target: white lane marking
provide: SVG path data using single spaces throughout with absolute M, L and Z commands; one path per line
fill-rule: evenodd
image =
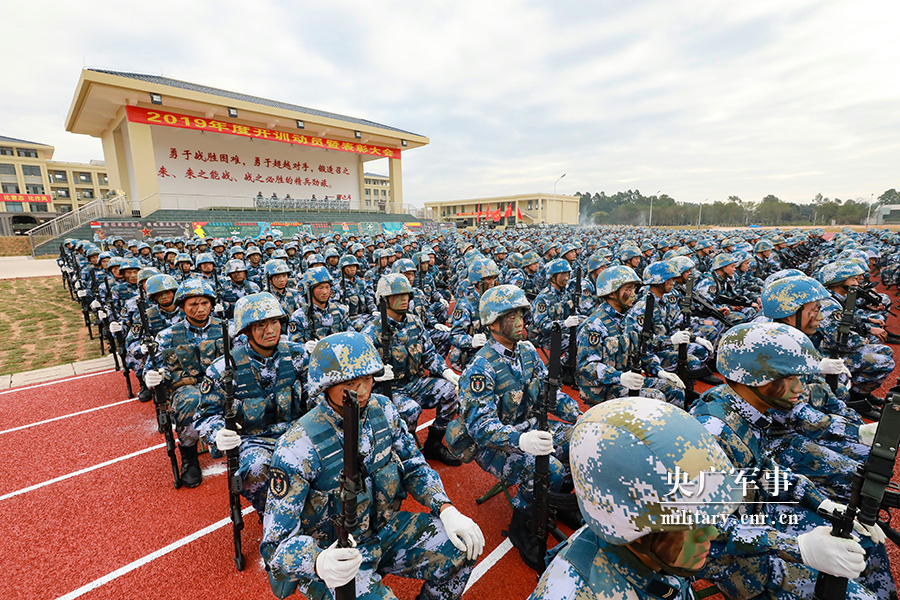
M 508 552 L 513 548 L 512 544 L 507 537 L 488 555 L 474 568 L 470 577 L 464 590 L 464 594 L 504 556 Z
M 8 499 L 70 478 L 96 470 L 101 468 L 158 449 L 163 448 L 167 445 L 164 443 L 154 446 L 95 465 L 37 484 L 0 496 L 0 501 Z
M 182 547 L 219 529 L 231 523 L 229 516 L 213 524 L 145 556 L 58 598 L 57 600 L 73 600 L 110 582 L 177 549 Z M 248 507 L 242 510 L 244 517 L 255 510 L 251 507 Z
M 84 414 L 103 409 L 116 406 L 134 401 L 137 398 L 132 398 L 127 400 L 92 408 L 77 412 L 52 418 L 37 422 L 4 430 L 0 430 L 0 435 L 21 430 L 67 418 Z
M 108 369 L 110 370 L 101 371 L 75 376 L 65 378 L 29 386 L 12 388 L 6 391 L 0 392 L 0 395 L 8 394 L 37 388 L 76 380 L 89 377 L 115 372 L 115 369 Z

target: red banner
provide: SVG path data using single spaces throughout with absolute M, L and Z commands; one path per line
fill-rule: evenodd
M 511 217 L 512 215 L 513 204 L 511 203 L 510 203 L 507 208 L 504 214 L 504 217 Z
M 491 216 L 493 222 L 499 222 L 501 219 L 502 212 L 500 208 L 498 208 Z
M 21 202 L 44 203 L 50 203 L 52 200 L 50 195 L 30 194 L 9 194 L 3 193 L 1 199 L 5 202 Z
M 522 219 L 523 221 L 523 217 L 521 213 L 518 208 L 516 209 L 517 215 L 517 220 L 521 221 Z
M 128 121 L 138 123 L 227 134 L 304 146 L 375 156 L 401 159 L 401 150 L 365 144 L 334 140 L 296 133 L 291 133 L 249 126 L 213 119 L 208 119 L 134 106 L 126 107 Z

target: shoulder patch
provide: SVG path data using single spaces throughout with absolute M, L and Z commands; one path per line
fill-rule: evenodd
M 589 345 L 594 346 L 600 346 L 601 337 L 599 332 L 594 332 L 592 331 L 588 333 L 588 341 Z
M 541 301 L 536 304 L 536 312 L 546 312 L 547 308 L 545 302 Z
M 133 335 L 136 336 L 140 336 L 142 328 L 142 326 L 138 323 L 137 323 L 132 326 L 131 330 Z
M 461 308 L 457 308 L 454 310 L 453 317 L 455 319 L 461 319 L 463 314 Z
M 288 331 L 291 333 L 296 333 L 298 328 L 296 322 L 292 321 L 290 321 L 288 325 Z
M 470 388 L 473 393 L 480 393 L 484 391 L 486 384 L 486 380 L 485 375 L 481 374 L 474 374 L 470 376 Z
M 200 386 L 200 390 L 201 394 L 207 394 L 211 391 L 212 387 L 212 380 L 208 376 L 204 376 L 203 380 L 201 382 Z
M 288 477 L 284 471 L 278 468 L 270 468 L 268 473 L 269 481 L 269 493 L 272 497 L 280 499 L 286 496 L 289 489 Z

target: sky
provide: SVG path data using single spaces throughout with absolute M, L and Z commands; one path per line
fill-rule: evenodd
M 710 202 L 734 195 L 753 202 L 771 193 L 786 201 L 808 202 L 816 195 L 867 200 L 900 185 L 900 44 L 895 43 L 900 3 L 883 0 L 755 0 L 749 3 L 720 0 L 610 0 L 542 2 L 511 0 L 274 2 L 269 0 L 62 2 L 2 2 L 5 54 L 3 82 L 0 86 L 0 134 L 56 146 L 54 159 L 83 162 L 104 157 L 99 139 L 65 132 L 64 123 L 83 66 L 156 74 L 376 121 L 429 137 L 430 145 L 403 153 L 404 201 L 421 206 L 423 202 L 541 192 L 565 194 L 636 189 L 649 196 L 658 190 L 680 201 Z M 366 165 L 366 170 L 387 174 L 386 161 Z

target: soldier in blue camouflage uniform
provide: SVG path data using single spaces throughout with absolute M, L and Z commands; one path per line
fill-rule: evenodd
M 259 287 L 254 283 L 247 280 L 247 268 L 243 260 L 237 259 L 232 259 L 227 264 L 225 270 L 228 279 L 222 282 L 220 293 L 220 300 L 223 306 L 225 317 L 229 319 L 233 319 L 234 307 L 237 300 L 245 296 L 261 292 Z
M 194 276 L 193 269 L 193 262 L 189 254 L 185 253 L 179 253 L 175 258 L 175 269 L 172 275 L 180 283 Z
M 820 372 L 821 358 L 807 336 L 795 328 L 776 323 L 746 323 L 735 326 L 724 335 L 718 346 L 718 369 L 728 383 L 707 391 L 690 411 L 716 439 L 740 474 L 734 484 L 744 485 L 745 501 L 737 516 L 728 519 L 713 542 L 706 567 L 700 573 L 700 577 L 713 581 L 728 598 L 811 598 L 818 570 L 851 580 L 847 598 L 889 598 L 897 592 L 890 575 L 882 531 L 856 523 L 856 532 L 865 535 L 860 546 L 855 542 L 831 536 L 831 525 L 815 511 L 831 512 L 845 508 L 826 497 L 813 482 L 777 463 L 765 450 L 770 409 L 789 410 L 799 398 L 803 386 L 798 377 Z
M 303 295 L 298 289 L 289 286 L 289 280 L 292 274 L 290 268 L 282 259 L 272 259 L 267 262 L 264 269 L 264 291 L 271 293 L 277 300 L 286 314 L 290 315 L 301 307 L 304 303 Z
M 569 328 L 578 326 L 583 318 L 577 314 L 577 310 L 573 306 L 573 295 L 566 291 L 572 268 L 565 259 L 556 259 L 545 265 L 544 271 L 547 278 L 547 286 L 536 298 L 532 306 L 534 319 L 529 329 L 529 339 L 539 348 L 543 348 L 546 352 L 549 347 L 550 334 L 553 324 L 559 324 L 563 329 L 562 338 L 563 360 L 566 360 L 569 343 Z
M 755 261 L 756 263 L 754 273 L 757 279 L 763 280 L 769 275 L 782 269 L 781 265 L 776 259 L 772 257 L 773 245 L 770 240 L 759 240 L 754 247 Z
M 309 268 L 304 274 L 304 286 L 306 293 L 306 302 L 291 314 L 288 326 L 288 334 L 292 342 L 305 344 L 308 352 L 312 351 L 316 341 L 334 333 L 346 331 L 352 328 L 348 317 L 349 311 L 346 306 L 331 298 L 332 280 L 329 271 L 323 266 Z
M 629 356 L 638 345 L 639 332 L 626 324 L 624 316 L 635 301 L 634 290 L 640 279 L 632 269 L 617 264 L 602 271 L 597 280 L 597 293 L 603 300 L 599 308 L 587 318 L 577 332 L 578 355 L 576 359 L 577 377 L 581 400 L 590 405 L 596 404 L 609 399 L 627 395 L 629 390 L 641 390 L 642 395 L 669 401 L 678 406 L 684 407 L 684 385 L 676 375 L 666 372 L 655 355 L 647 353 L 640 357 L 640 369 L 649 376 L 630 370 Z
M 334 288 L 335 292 L 334 300 L 348 307 L 348 319 L 353 328 L 357 331 L 361 331 L 376 310 L 375 302 L 372 291 L 359 274 L 360 262 L 354 255 L 345 255 L 340 258 L 338 265 L 340 272 L 340 280 L 338 285 Z
M 715 298 L 721 295 L 733 298 L 737 297 L 732 284 L 733 277 L 739 258 L 731 254 L 723 253 L 715 256 L 711 263 L 709 271 L 696 281 L 694 287 L 694 293 L 704 297 L 724 315 L 734 323 L 739 323 L 751 320 L 758 314 L 758 302 L 754 302 L 754 307 L 744 307 L 732 305 L 722 302 L 715 302 Z
M 386 249 L 379 249 L 374 251 L 374 265 L 365 273 L 364 278 L 366 284 L 370 289 L 374 289 L 381 276 L 389 272 L 391 267 L 389 260 L 393 255 L 391 251 Z
M 235 304 L 234 337 L 246 336 L 248 342 L 232 348 L 234 405 L 240 425 L 240 432 L 224 429 L 225 399 L 222 377 L 226 369 L 225 358 L 221 357 L 208 367 L 200 384 L 201 396 L 195 419 L 196 430 L 221 453 L 240 446 L 240 465 L 237 473 L 242 479 L 242 495 L 247 498 L 261 516 L 265 511 L 268 471 L 276 441 L 294 421 L 305 413 L 308 399 L 302 384 L 307 368 L 307 355 L 302 345 L 290 342 L 280 334 L 282 323 L 288 318 L 272 295 L 262 292 L 243 297 Z
M 385 366 L 385 373 L 377 379 L 392 387 L 393 402 L 410 432 L 415 432 L 417 423 L 423 409 L 436 408 L 434 423 L 429 427 L 428 436 L 422 448 L 423 455 L 428 459 L 437 460 L 451 466 L 457 466 L 462 463 L 452 456 L 443 444 L 444 433 L 450 421 L 456 417 L 459 405 L 457 391 L 459 377 L 445 363 L 443 356 L 438 354 L 422 321 L 413 313 L 409 311 L 413 290 L 407 277 L 401 273 L 387 274 L 379 280 L 375 299 L 380 303 L 384 299 L 390 327 L 391 352 L 392 362 Z M 363 329 L 362 334 L 382 353 L 382 318 L 375 318 Z
M 257 285 L 262 290 L 265 285 L 265 275 L 264 266 L 261 262 L 261 251 L 256 245 L 248 247 L 245 255 L 248 269 L 247 276 L 247 280 Z
M 461 597 L 473 565 L 483 549 L 483 536 L 477 525 L 453 507 L 436 472 L 426 463 L 404 421 L 386 397 L 371 393 L 374 377 L 384 372 L 378 353 L 363 335 L 353 332 L 331 335 L 318 343 L 309 362 L 309 394 L 317 400 L 314 408 L 295 423 L 277 442 L 269 471 L 269 492 L 261 549 L 273 591 L 281 599 L 298 590 L 310 600 L 332 599 L 332 589 L 353 581 L 359 598 L 395 598 L 381 576 L 391 574 L 424 580 L 418 598 L 452 600 Z M 332 517 L 340 514 L 340 473 L 343 465 L 342 438 L 342 394 L 346 388 L 357 392 L 360 408 L 359 454 L 365 481 L 364 490 L 358 497 L 359 526 L 352 532 L 355 548 L 337 549 Z M 398 511 L 401 500 L 409 494 L 430 512 Z
M 599 275 L 609 264 L 609 255 L 605 252 L 598 251 L 588 259 L 586 269 L 588 275 L 582 279 L 582 290 L 579 313 L 583 315 L 590 315 L 599 307 L 602 300 L 596 293 L 596 282 Z
M 535 251 L 529 251 L 523 257 L 522 265 L 525 278 L 524 284 L 520 286 L 526 294 L 526 297 L 533 301 L 542 290 L 537 274 L 543 266 L 540 256 Z
M 742 491 L 731 484 L 725 474 L 733 467 L 713 437 L 692 417 L 672 406 L 654 399 L 634 397 L 612 400 L 588 410 L 575 426 L 570 446 L 571 463 L 578 502 L 587 524 L 551 551 L 555 555 L 529 600 L 576 600 L 589 598 L 692 600 L 690 578 L 702 568 L 719 523 L 741 505 Z M 689 510 L 694 521 L 690 522 L 682 517 Z
M 444 299 L 435 291 L 433 297 L 437 298 L 438 302 L 429 303 L 424 290 L 414 286 L 417 273 L 414 263 L 408 259 L 402 259 L 395 262 L 394 268 L 395 272 L 403 274 L 408 280 L 412 288 L 413 295 L 410 300 L 409 311 L 421 320 L 437 352 L 442 357 L 446 357 L 450 348 L 450 327 L 446 325 L 447 315 Z
M 202 478 L 197 451 L 199 435 L 194 426 L 194 415 L 200 403 L 201 389 L 200 382 L 206 370 L 223 352 L 222 335 L 222 321 L 210 315 L 216 299 L 212 286 L 197 279 L 191 279 L 179 286 L 175 296 L 175 304 L 185 313 L 185 319 L 162 331 L 155 337 L 158 348 L 155 363 L 144 373 L 144 381 L 149 389 L 164 383 L 174 417 L 182 461 L 181 479 L 185 486 L 191 488 L 200 485 Z
M 550 455 L 550 489 L 555 492 L 561 492 L 567 470 L 569 441 L 572 425 L 581 414 L 577 401 L 558 389 L 552 414 L 562 420 L 550 420 L 548 432 L 536 429 L 536 411 L 543 395 L 547 369 L 532 344 L 524 339 L 527 335 L 525 325 L 530 306 L 522 290 L 514 286 L 502 285 L 486 291 L 480 301 L 479 318 L 489 328 L 490 342 L 480 349 L 460 379 L 460 404 L 462 412 L 447 430 L 449 448 L 467 461 L 475 460 L 480 467 L 507 485 L 519 485 L 513 500 L 513 516 L 508 530 L 511 541 L 526 564 L 537 571 L 542 567 L 544 559 L 542 545 L 528 525 L 533 499 L 535 456 Z M 567 523 L 580 522 L 580 514 L 561 514 Z
M 229 258 L 228 254 L 225 251 L 225 242 L 221 239 L 214 239 L 211 245 L 212 255 L 216 269 L 220 271 L 223 270 Z
M 483 330 L 484 328 L 478 317 L 478 309 L 481 295 L 496 284 L 499 276 L 499 269 L 492 259 L 476 258 L 468 268 L 467 282 L 470 286 L 468 294 L 464 297 L 457 296 L 455 308 L 451 321 L 451 346 L 449 357 L 450 365 L 457 371 L 463 371 L 468 363 L 478 350 L 486 344 L 487 338 Z

